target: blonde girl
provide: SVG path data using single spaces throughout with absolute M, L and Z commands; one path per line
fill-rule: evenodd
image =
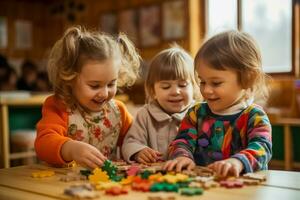
M 192 106 L 194 97 L 194 91 L 198 91 L 198 89 L 194 90 L 197 85 L 194 77 L 193 60 L 187 52 L 178 46 L 174 46 L 174 47 L 164 50 L 157 54 L 151 61 L 145 82 L 145 89 L 148 100 L 147 104 L 139 110 L 131 128 L 126 136 L 122 150 L 125 160 L 129 162 L 134 161 L 141 163 L 147 163 L 156 162 L 167 158 L 167 148 L 169 144 L 176 136 L 180 122 L 185 114 L 188 108 Z
M 74 160 L 79 164 L 86 167 L 93 168 L 102 165 L 106 158 L 111 159 L 117 157 L 117 147 L 122 145 L 123 139 L 132 122 L 132 118 L 122 102 L 113 99 L 117 90 L 117 85 L 120 86 L 132 85 L 136 79 L 139 66 L 140 58 L 133 45 L 124 34 L 120 34 L 117 38 L 98 32 L 88 31 L 80 27 L 71 27 L 66 31 L 61 39 L 57 41 L 52 49 L 49 59 L 48 68 L 49 78 L 54 88 L 54 95 L 47 98 L 43 106 L 42 113 L 42 118 L 37 125 L 37 137 L 35 143 L 36 152 L 39 158 L 50 164 L 56 165 L 60 165 Z
M 173 160 L 166 162 L 165 169 L 180 171 L 184 168 L 192 169 L 195 165 L 208 166 L 213 169 L 221 176 L 234 175 L 238 177 L 240 173 L 244 173 L 267 169 L 272 153 L 271 125 L 266 114 L 260 106 L 254 103 L 255 97 L 259 92 L 267 96 L 266 89 L 265 75 L 262 69 L 260 52 L 253 38 L 247 33 L 236 31 L 228 31 L 216 35 L 203 44 L 196 56 L 195 61 L 195 69 L 200 80 L 200 91 L 205 101 L 197 104 L 189 110 L 186 116 L 183 120 L 177 137 L 171 144 L 169 150 L 169 158 Z

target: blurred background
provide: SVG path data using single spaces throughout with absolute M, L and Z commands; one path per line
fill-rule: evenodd
M 131 113 L 135 115 L 136 111 L 145 101 L 143 85 L 143 77 L 146 71 L 149 60 L 158 52 L 175 42 L 179 44 L 194 56 L 205 39 L 221 31 L 232 29 L 238 29 L 250 33 L 258 42 L 262 52 L 264 71 L 269 74 L 272 79 L 269 84 L 270 88 L 270 98 L 266 101 L 258 101 L 268 112 L 273 128 L 274 156 L 271 163 L 271 167 L 289 170 L 300 170 L 300 148 L 296 148 L 300 142 L 300 82 L 299 78 L 300 68 L 300 30 L 300 0 L 295 0 L 0 0 L 0 128 L 1 154 L 0 167 L 5 167 L 36 162 L 33 147 L 33 142 L 35 135 L 35 125 L 41 115 L 41 106 L 45 98 L 51 93 L 51 89 L 46 72 L 47 60 L 50 49 L 68 27 L 75 25 L 81 25 L 87 28 L 115 34 L 119 32 L 124 32 L 133 40 L 143 59 L 140 79 L 130 88 L 120 88 L 117 98 L 125 102 Z

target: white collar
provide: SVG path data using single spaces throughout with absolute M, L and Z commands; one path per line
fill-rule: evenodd
M 183 111 L 179 113 L 175 113 L 171 114 L 171 115 L 165 112 L 160 106 L 156 100 L 155 100 L 151 102 L 146 106 L 148 111 L 153 118 L 157 121 L 159 122 L 167 120 L 174 119 L 178 121 L 181 121 L 185 115 L 188 109 L 194 102 L 191 103 L 190 106 L 188 107 Z
M 254 98 L 252 97 L 253 98 L 245 99 L 241 100 L 239 103 L 235 104 L 228 108 L 222 111 L 217 112 L 213 111 L 211 111 L 215 114 L 224 116 L 225 115 L 231 115 L 236 114 L 240 112 L 249 106 L 254 102 Z

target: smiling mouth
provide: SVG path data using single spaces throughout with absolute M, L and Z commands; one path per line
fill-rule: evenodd
M 100 104 L 99 105 L 103 104 L 106 100 L 99 101 L 95 100 L 91 100 L 96 104 Z
M 167 102 L 174 103 L 179 103 L 183 100 L 181 99 L 179 100 L 170 100 Z
M 216 98 L 212 99 L 206 99 L 206 101 L 210 102 L 214 102 L 218 100 L 219 100 L 219 98 Z

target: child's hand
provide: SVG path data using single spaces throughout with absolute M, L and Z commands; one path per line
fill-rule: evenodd
M 178 172 L 182 171 L 183 168 L 187 168 L 187 170 L 192 170 L 196 165 L 193 160 L 187 157 L 177 157 L 176 159 L 167 161 L 165 165 L 164 164 L 163 169 L 167 171 L 171 171 L 175 169 L 176 172 Z
M 87 168 L 93 169 L 102 165 L 107 158 L 101 153 L 98 149 L 91 145 L 83 142 L 71 140 L 67 142 L 62 146 L 61 152 L 63 159 L 67 161 L 71 161 L 73 160 L 80 165 L 84 167 L 89 167 Z
M 144 164 L 157 162 L 157 161 L 161 156 L 162 154 L 159 152 L 148 147 L 147 147 L 143 149 L 138 152 L 134 155 L 134 160 L 135 160 L 140 163 L 142 163 Z
M 207 166 L 212 169 L 220 176 L 224 177 L 229 175 L 233 175 L 237 178 L 243 169 L 244 168 L 242 162 L 237 159 L 233 158 L 229 158 L 229 159 L 218 161 L 215 162 Z

